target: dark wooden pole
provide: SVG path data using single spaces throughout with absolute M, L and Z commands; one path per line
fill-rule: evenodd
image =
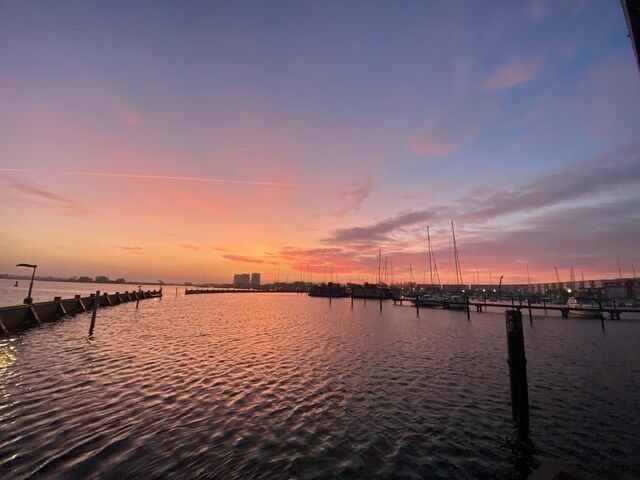
M 530 298 L 527 299 L 529 314 L 529 318 L 531 324 L 533 321 L 532 315 L 531 302 Z
M 518 436 L 519 440 L 528 440 L 529 426 L 529 408 L 526 366 L 525 348 L 522 324 L 522 313 L 518 310 L 507 310 L 505 314 L 508 354 L 508 361 L 510 378 L 512 417 L 517 426 Z
M 93 298 L 92 312 L 89 331 L 89 335 L 92 335 L 94 330 L 97 312 L 99 305 L 100 290 L 97 290 Z
M 466 312 L 467 320 L 470 320 L 470 312 L 469 297 L 465 297 L 466 301 Z

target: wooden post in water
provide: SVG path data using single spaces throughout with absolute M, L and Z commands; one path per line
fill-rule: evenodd
M 353 305 L 354 301 L 353 291 L 351 291 L 351 309 L 353 309 Z
M 138 309 L 140 296 L 141 292 L 141 286 L 139 286 L 139 289 L 137 293 L 136 291 L 136 307 L 134 308 Z
M 419 299 L 419 295 L 416 295 L 416 312 L 418 318 L 420 315 Z
M 546 300 L 543 300 L 543 306 L 545 315 L 545 317 L 547 313 Z
M 602 305 L 602 300 L 600 299 L 598 300 L 599 316 L 602 320 L 604 316 L 604 314 L 603 316 Z M 603 324 L 603 329 L 604 327 L 604 322 L 602 322 Z
M 465 297 L 466 301 L 466 312 L 467 320 L 470 320 L 470 313 L 469 296 Z
M 525 350 L 522 323 L 522 313 L 518 310 L 506 310 L 505 314 L 508 354 L 508 361 L 510 377 L 512 416 L 513 420 L 516 424 L 518 433 L 518 440 L 527 440 L 529 431 L 529 408 Z
M 380 306 L 380 310 L 381 312 L 383 308 L 382 305 L 382 294 L 383 293 L 379 292 L 379 300 Z
M 533 321 L 532 315 L 531 302 L 530 298 L 527 299 L 529 314 L 529 318 L 531 324 Z
M 89 331 L 89 336 L 91 336 L 92 335 L 94 330 L 97 312 L 99 305 L 99 301 L 100 291 L 98 290 L 95 294 L 93 298 L 92 312 Z

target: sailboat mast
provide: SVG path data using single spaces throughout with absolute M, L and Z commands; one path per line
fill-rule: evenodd
M 457 247 L 455 235 L 454 224 L 451 220 L 452 233 L 454 252 L 454 259 L 456 271 L 456 283 L 459 287 L 462 283 L 462 276 Z
M 381 282 L 381 250 L 379 250 L 378 263 L 378 283 L 380 286 Z
M 622 275 L 621 268 L 619 258 L 615 259 L 617 260 L 618 274 L 619 275 L 618 278 L 622 279 Z
M 387 256 L 385 256 L 384 267 L 384 280 L 385 286 L 388 282 L 387 267 Z
M 430 286 L 433 287 L 433 279 L 432 258 L 432 250 L 431 243 L 430 239 L 429 226 L 426 227 L 427 231 L 428 251 L 429 270 L 430 274 Z

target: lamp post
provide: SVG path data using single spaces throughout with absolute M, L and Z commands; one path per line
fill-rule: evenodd
M 27 297 L 24 299 L 23 303 L 28 304 L 32 304 L 33 300 L 31 296 L 35 273 L 37 266 L 37 265 L 28 264 L 24 263 L 21 263 L 16 265 L 16 267 L 24 267 L 31 268 L 33 269 Z

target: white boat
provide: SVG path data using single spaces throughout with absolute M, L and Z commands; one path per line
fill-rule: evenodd
M 465 310 L 468 308 L 468 302 L 466 298 L 460 295 L 452 295 L 445 298 L 445 300 L 448 309 Z
M 587 317 L 592 318 L 596 318 L 600 316 L 600 307 L 596 301 L 590 298 L 576 297 L 570 297 L 565 305 L 570 309 L 569 314 L 575 316 Z
M 445 302 L 445 298 L 440 295 L 423 295 L 418 297 L 415 299 L 410 300 L 414 306 L 417 303 L 419 307 L 432 308 L 437 307 L 442 308 Z

